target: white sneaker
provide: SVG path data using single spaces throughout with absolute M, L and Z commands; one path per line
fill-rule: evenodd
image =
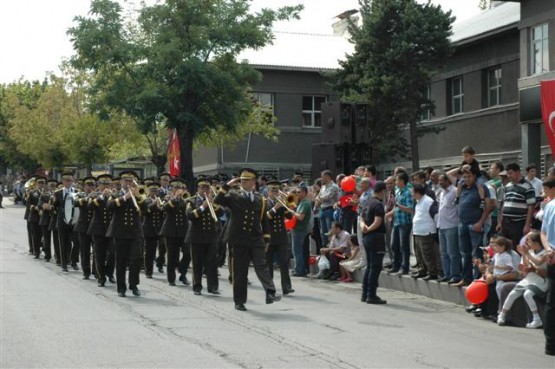
M 500 326 L 504 326 L 506 324 L 505 317 L 500 314 L 497 319 L 497 324 Z
M 539 320 L 534 320 L 526 325 L 526 328 L 533 329 L 541 328 L 543 325 L 542 321 L 538 319 Z

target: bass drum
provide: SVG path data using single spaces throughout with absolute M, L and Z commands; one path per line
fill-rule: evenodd
M 70 194 L 72 195 L 67 196 L 65 200 L 64 207 L 64 222 L 68 225 L 74 225 L 76 224 L 79 217 L 79 215 L 80 209 L 75 207 L 74 206 L 74 194 Z

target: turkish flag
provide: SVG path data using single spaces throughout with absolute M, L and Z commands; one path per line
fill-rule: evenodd
M 172 129 L 168 153 L 169 169 L 171 176 L 175 177 L 179 177 L 180 173 L 180 163 L 181 165 L 180 150 L 179 137 L 178 137 L 176 129 Z
M 553 156 L 555 156 L 555 80 L 550 80 L 548 81 L 541 81 L 541 98 L 542 116 L 546 132 L 549 142 Z

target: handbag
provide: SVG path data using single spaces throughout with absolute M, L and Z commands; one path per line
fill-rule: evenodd
M 319 258 L 318 263 L 318 267 L 320 271 L 327 270 L 325 269 L 330 269 L 330 263 L 326 256 L 325 255 L 321 255 Z

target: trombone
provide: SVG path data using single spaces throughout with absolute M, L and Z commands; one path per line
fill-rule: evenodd
M 275 196 L 276 201 L 277 201 L 288 211 L 292 213 L 295 213 L 295 211 L 288 207 L 288 205 L 279 197 L 281 196 Z M 289 195 L 280 190 L 280 195 L 285 195 L 287 202 L 289 199 Z M 295 204 L 290 202 L 290 206 L 292 203 L 293 205 Z
M 209 194 L 206 194 L 205 199 L 208 205 L 209 210 L 212 217 L 217 223 L 218 219 L 218 218 L 215 211 L 214 206 L 210 200 L 209 198 Z M 214 195 L 215 196 L 217 195 L 216 191 L 213 186 L 209 186 L 210 189 Z

